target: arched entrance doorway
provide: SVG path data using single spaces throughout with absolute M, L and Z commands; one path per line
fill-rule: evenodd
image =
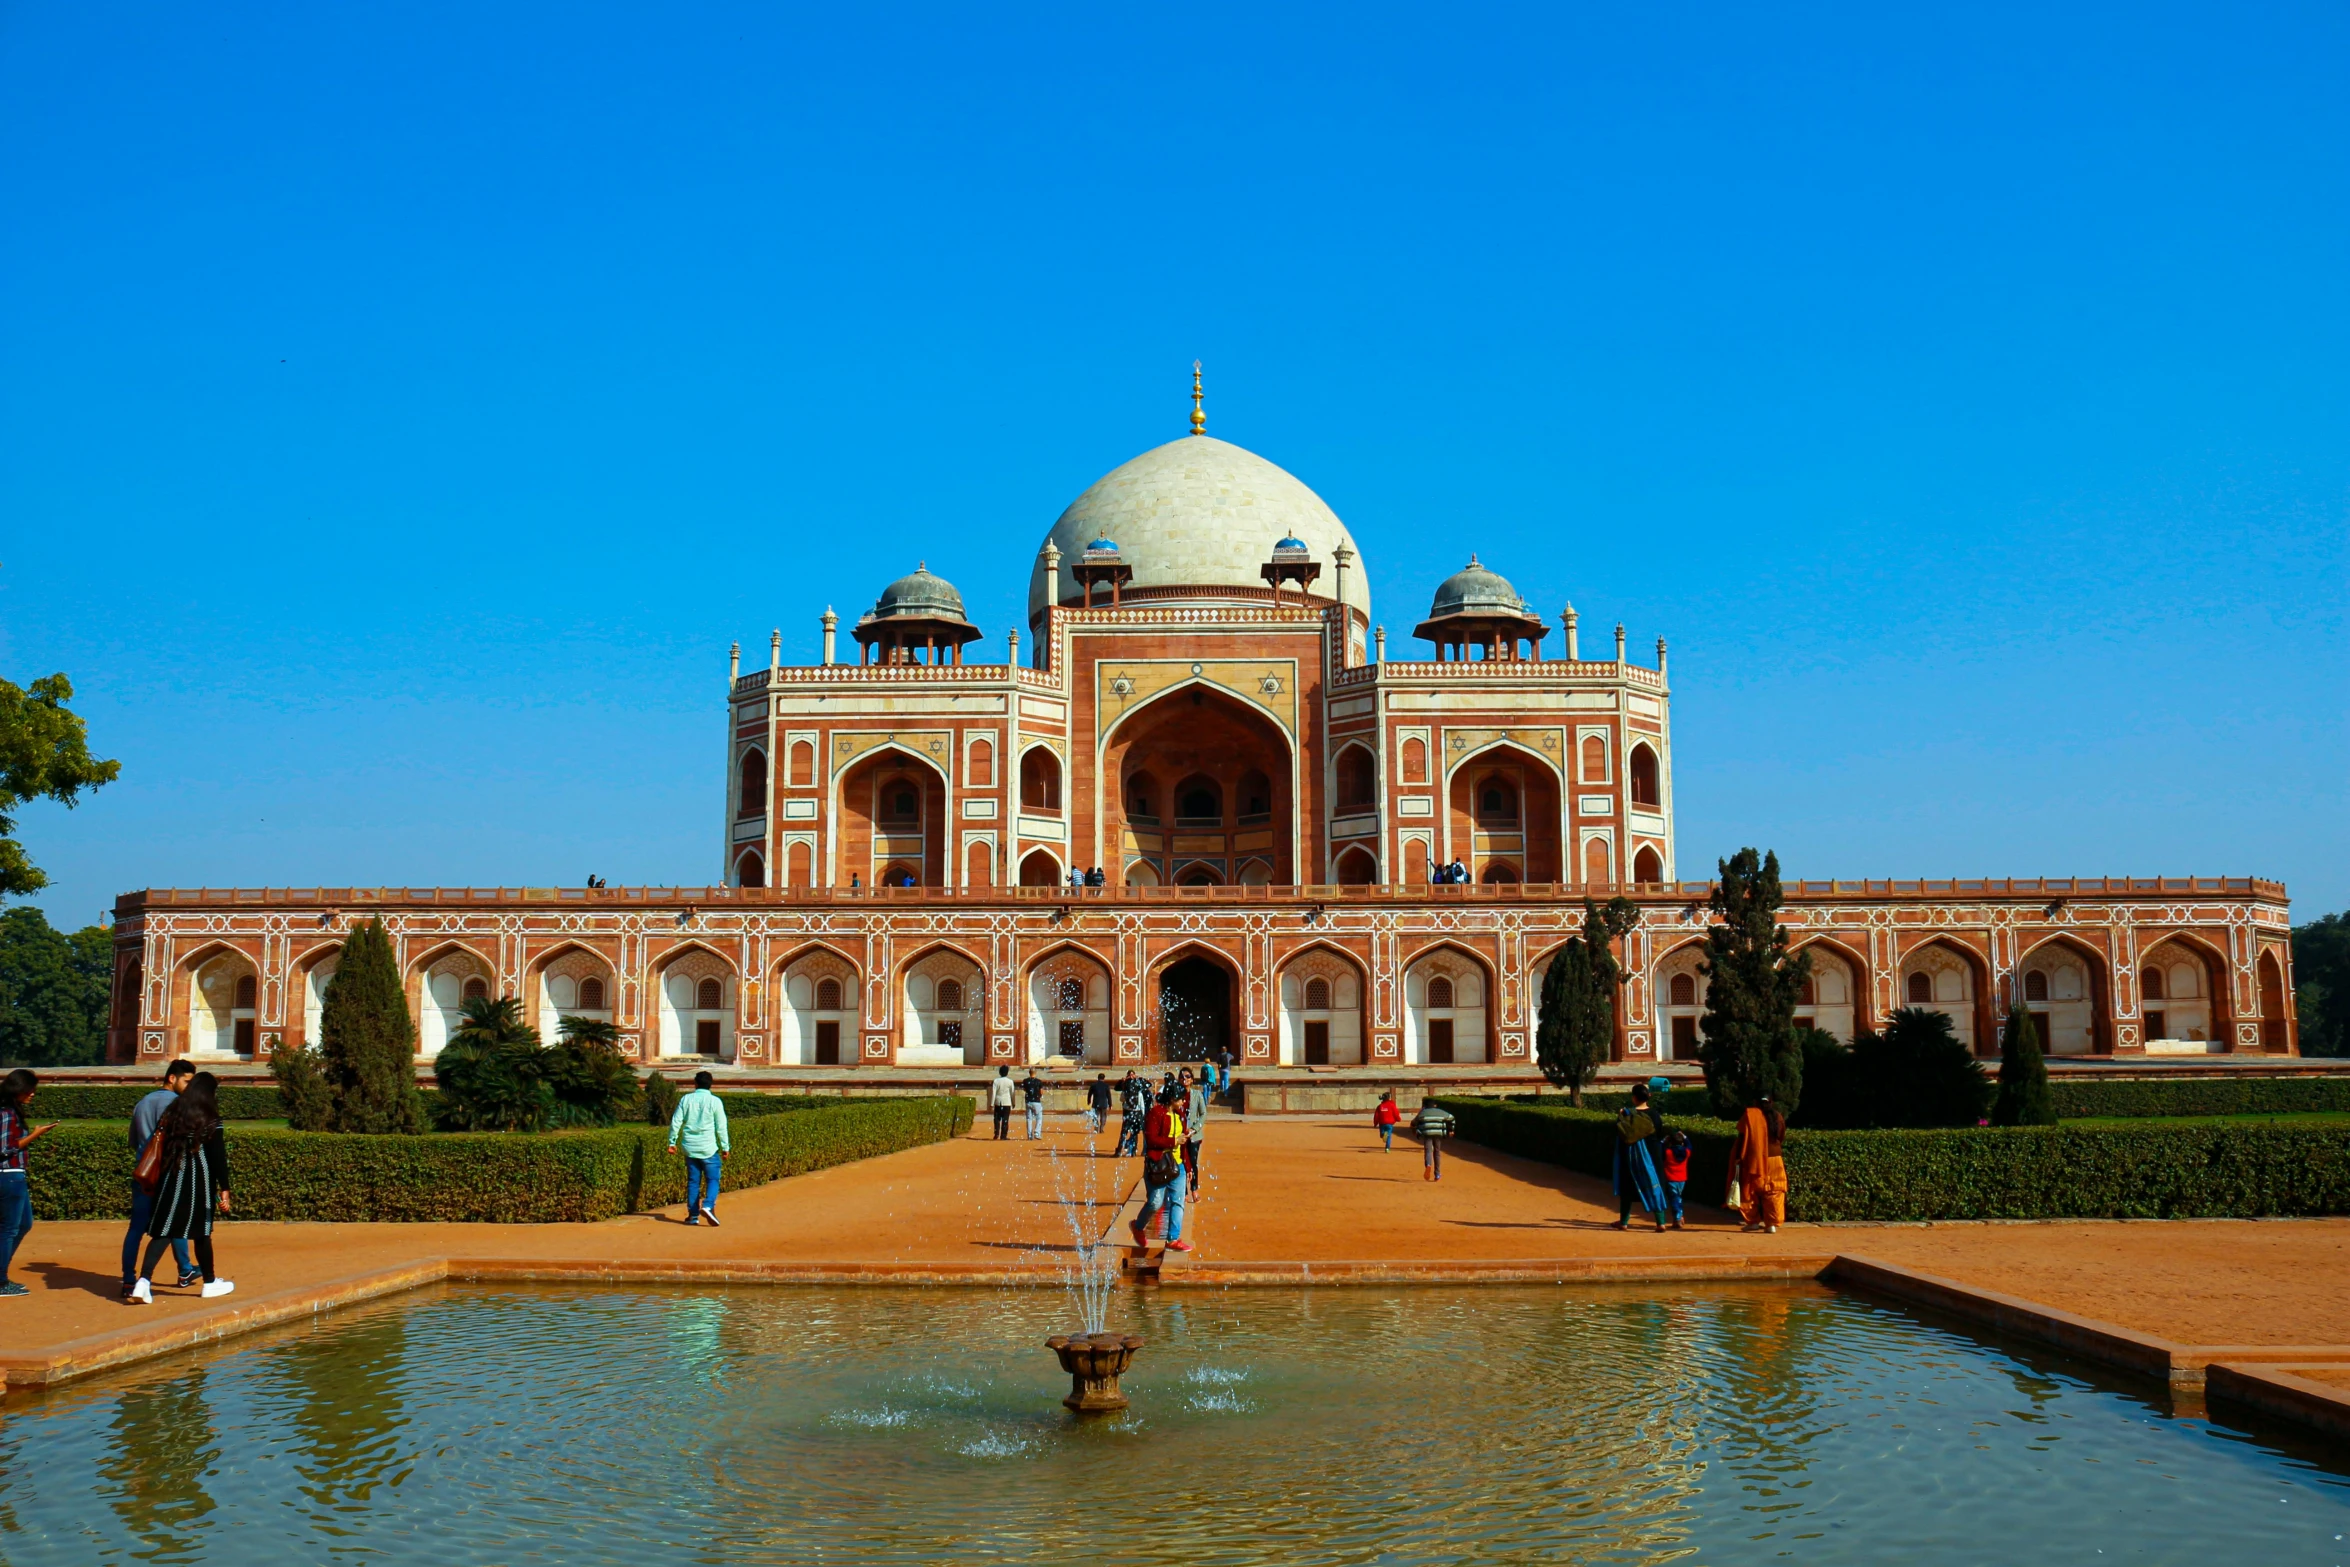
M 1229 970 L 1207 958 L 1193 955 L 1170 965 L 1160 974 L 1158 1000 L 1159 1057 L 1167 1061 L 1196 1061 L 1209 1059 L 1231 1047 L 1232 977 Z
M 1285 886 L 1295 880 L 1291 849 L 1295 810 L 1291 794 L 1292 754 L 1286 732 L 1262 709 L 1209 685 L 1193 684 L 1154 699 L 1119 720 L 1103 753 L 1101 803 L 1104 843 L 1124 845 L 1128 880 L 1144 865 L 1161 885 L 1226 885 L 1243 879 L 1243 869 L 1254 862 L 1259 880 Z

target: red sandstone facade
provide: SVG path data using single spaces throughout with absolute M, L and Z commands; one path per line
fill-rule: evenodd
M 1540 966 L 1579 925 L 1583 898 L 1624 892 L 1638 903 L 1618 1058 L 1660 1064 L 1694 1056 L 1706 884 L 1676 880 L 1666 659 L 1582 658 L 1569 608 L 1552 658 L 1543 619 L 1476 562 L 1446 582 L 1417 632 L 1439 657 L 1390 660 L 1345 528 L 1302 484 L 1261 459 L 1195 433 L 1112 471 L 1063 514 L 1032 572 L 1031 665 L 964 662 L 977 637 L 951 587 L 923 570 L 894 584 L 854 629 L 862 661 L 837 664 L 829 611 L 824 663 L 731 673 L 720 885 L 694 889 L 148 891 L 118 900 L 113 1060 L 241 1056 L 314 1039 L 321 992 L 352 920 L 383 918 L 408 976 L 423 1055 L 437 1051 L 469 995 L 515 995 L 548 1036 L 564 1012 L 608 1018 L 642 1059 L 708 1058 L 754 1068 L 966 1068 L 1066 1055 L 1114 1067 L 1227 1046 L 1248 1065 L 1385 1068 L 1480 1064 L 1529 1071 Z M 2286 891 L 2269 881 L 2197 878 L 2140 880 L 1793 883 L 1786 921 L 1815 960 L 1806 1018 L 1846 1038 L 1904 1004 L 1938 1007 L 1984 1052 L 2011 1002 L 2032 1007 L 2057 1054 L 2293 1053 Z M 1431 868 L 1458 862 L 1468 885 L 1431 885 Z M 1097 868 L 1103 885 L 1071 889 L 1068 875 Z

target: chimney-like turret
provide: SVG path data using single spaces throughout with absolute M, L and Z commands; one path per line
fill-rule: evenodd
M 740 643 L 736 641 L 730 645 L 730 687 L 739 680 L 740 668 Z
M 780 651 L 781 637 L 780 628 L 776 628 L 771 631 L 770 667 L 771 674 L 780 670 Z
M 1615 630 L 1615 661 L 1620 671 L 1626 660 L 1626 639 L 1625 628 L 1622 623 L 1617 623 Z
M 1657 670 L 1661 680 L 1665 676 L 1667 668 L 1667 644 L 1666 639 L 1660 636 L 1656 643 Z
M 1343 668 L 1351 666 L 1351 615 L 1346 606 L 1346 586 L 1348 567 L 1356 556 L 1348 546 L 1340 545 L 1334 549 L 1332 557 L 1335 564 L 1334 592 L 1338 602 L 1339 612 L 1340 646 L 1338 660 L 1339 667 Z
M 1562 612 L 1562 623 L 1565 645 L 1565 656 L 1568 661 L 1579 661 L 1578 615 L 1570 601 Z
M 821 617 L 822 639 L 822 663 L 829 666 L 836 662 L 836 636 L 839 617 L 829 605 Z

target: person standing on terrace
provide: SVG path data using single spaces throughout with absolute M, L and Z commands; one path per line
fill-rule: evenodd
M 706 1217 L 711 1227 L 718 1227 L 715 1205 L 719 1192 L 723 1161 L 730 1151 L 729 1126 L 724 1104 L 712 1090 L 713 1076 L 706 1070 L 695 1073 L 693 1090 L 680 1098 L 670 1123 L 669 1150 L 682 1151 L 687 1162 L 688 1226 Z

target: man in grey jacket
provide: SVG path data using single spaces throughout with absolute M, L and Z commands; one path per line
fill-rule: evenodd
M 134 1108 L 129 1127 L 129 1147 L 134 1165 L 159 1127 L 160 1121 L 195 1075 L 195 1067 L 184 1057 L 167 1066 L 162 1087 L 145 1095 Z M 139 1252 L 152 1212 L 154 1193 L 140 1186 L 134 1178 L 131 1183 L 129 1224 L 122 1250 L 122 1298 L 130 1299 L 139 1260 Z M 178 1239 L 171 1242 L 179 1270 L 179 1286 L 184 1289 L 201 1281 L 193 1264 L 188 1240 Z

